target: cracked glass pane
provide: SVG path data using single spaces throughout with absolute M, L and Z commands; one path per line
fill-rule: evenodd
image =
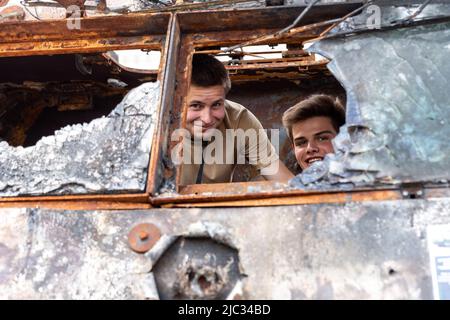
M 160 91 L 159 81 L 154 83 L 146 83 L 130 91 L 121 102 L 108 116 L 96 119 L 88 123 L 67 126 L 56 131 L 54 135 L 42 138 L 33 146 L 25 148 L 21 146 L 13 147 L 4 141 L 0 142 L 0 196 L 39 195 L 84 194 L 96 194 L 116 192 L 141 192 L 145 191 L 150 152 L 155 124 Z
M 310 49 L 332 60 L 327 66 L 347 90 L 347 124 L 342 127 L 334 142 L 335 154 L 327 155 L 324 162 L 317 162 L 291 181 L 291 185 L 296 188 L 313 187 L 322 187 L 332 184 L 339 186 L 346 185 L 351 186 L 378 182 L 389 183 L 420 181 L 446 183 L 450 176 L 450 127 L 448 123 L 450 116 L 450 64 L 448 60 L 450 53 L 450 23 L 446 22 L 386 31 L 382 31 L 320 41 Z

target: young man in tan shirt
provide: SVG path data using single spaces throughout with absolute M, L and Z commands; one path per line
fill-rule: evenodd
M 181 163 L 181 185 L 201 183 L 218 183 L 231 182 L 234 170 L 237 164 L 241 164 L 244 159 L 257 168 L 265 179 L 286 182 L 294 176 L 279 159 L 261 124 L 253 114 L 240 104 L 229 101 L 225 98 L 231 86 L 229 76 L 223 64 L 212 56 L 199 54 L 193 56 L 192 78 L 187 98 L 188 104 L 186 127 L 189 138 L 185 140 L 183 148 L 183 159 Z

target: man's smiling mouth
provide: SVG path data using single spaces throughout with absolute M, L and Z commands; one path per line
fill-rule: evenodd
M 199 131 L 204 132 L 211 129 L 215 127 L 214 124 L 206 126 L 200 125 L 195 125 L 194 123 L 194 127 L 196 131 Z
M 305 161 L 307 164 L 311 164 L 318 161 L 322 161 L 323 159 L 323 157 L 311 157 L 313 158 L 309 158 Z

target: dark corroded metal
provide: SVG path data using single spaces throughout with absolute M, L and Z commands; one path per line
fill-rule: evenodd
M 226 299 L 229 294 L 239 279 L 240 275 L 238 264 L 238 255 L 237 250 L 233 249 L 226 245 L 207 238 L 189 238 L 181 237 L 168 249 L 158 261 L 153 270 L 160 299 Z
M 128 236 L 128 242 L 131 248 L 136 252 L 140 253 L 144 253 L 151 249 L 154 246 L 161 236 L 160 230 L 153 224 L 148 223 L 144 223 L 136 226 L 131 230 Z

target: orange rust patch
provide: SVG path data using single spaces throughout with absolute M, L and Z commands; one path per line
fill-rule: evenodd
M 6 17 L 5 18 L 1 20 L 5 21 L 23 21 L 25 18 L 25 11 L 19 6 L 10 6 L 0 12 L 0 16 Z M 1 4 L 0 2 L 0 6 L 2 6 Z

